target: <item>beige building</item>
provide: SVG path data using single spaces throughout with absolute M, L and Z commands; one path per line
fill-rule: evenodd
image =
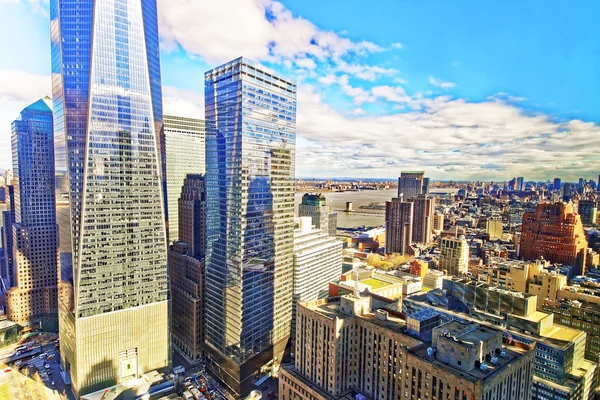
M 529 399 L 533 380 L 534 358 L 534 345 L 515 347 L 503 342 L 501 331 L 473 324 L 448 323 L 433 329 L 433 341 L 426 342 L 407 335 L 405 321 L 380 309 L 372 312 L 371 297 L 348 295 L 337 299 L 298 304 L 298 318 L 294 365 L 285 366 L 279 374 L 279 400 L 298 399 L 321 400 L 360 398 L 379 399 L 499 399 Z
M 440 253 L 439 258 L 439 265 L 440 269 L 446 271 L 446 274 L 452 276 L 459 276 L 464 274 L 468 271 L 469 259 L 469 251 L 468 244 L 464 236 L 457 237 L 445 237 L 441 239 Z
M 486 222 L 486 233 L 490 236 L 490 240 L 497 240 L 502 239 L 503 231 L 503 225 L 502 220 L 500 216 L 491 216 Z
M 439 213 L 434 213 L 433 218 L 432 224 L 433 228 L 431 228 L 435 231 L 442 231 L 444 228 L 444 215 Z

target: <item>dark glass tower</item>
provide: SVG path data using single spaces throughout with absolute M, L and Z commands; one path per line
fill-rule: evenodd
M 60 213 L 59 222 L 71 236 L 60 240 L 69 243 L 70 257 L 61 256 L 61 260 L 72 260 L 72 274 L 62 274 L 71 278 L 60 283 L 59 308 L 61 361 L 71 377 L 75 391 L 80 395 L 115 384 L 148 371 L 170 366 L 169 301 L 165 204 L 162 110 L 156 0 L 51 0 L 52 59 L 56 168 L 60 196 L 69 200 L 69 212 Z
M 14 180 L 14 193 L 11 197 L 11 209 L 14 209 L 14 220 L 8 232 L 12 239 L 12 251 L 14 286 L 5 294 L 9 319 L 23 325 L 28 325 L 40 322 L 44 328 L 57 329 L 57 230 L 55 209 L 53 120 L 51 99 L 47 97 L 27 106 L 12 124 L 12 147 Z
M 257 381 L 277 369 L 290 334 L 293 266 L 295 132 L 296 110 L 296 85 L 288 79 L 245 58 L 239 58 L 205 73 L 207 196 L 207 249 L 205 294 L 206 346 L 209 367 L 235 395 L 242 395 L 250 391 Z

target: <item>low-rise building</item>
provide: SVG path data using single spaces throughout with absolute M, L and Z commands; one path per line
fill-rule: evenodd
M 445 399 L 449 398 L 498 400 L 505 399 L 529 399 L 533 385 L 534 351 L 535 344 L 514 346 L 505 341 L 501 331 L 476 324 L 463 324 L 452 322 L 432 328 L 432 340 L 426 342 L 406 334 L 406 322 L 400 317 L 382 310 L 372 311 L 370 297 L 349 295 L 339 298 L 298 305 L 298 322 L 294 364 L 282 367 L 279 379 L 279 398 L 283 400 L 296 399 L 323 400 L 356 398 L 361 399 Z

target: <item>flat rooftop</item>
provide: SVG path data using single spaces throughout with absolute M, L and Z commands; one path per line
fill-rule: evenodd
M 470 371 L 466 371 L 437 360 L 435 356 L 429 356 L 425 347 L 418 349 L 412 353 L 431 365 L 438 367 L 464 379 L 474 383 L 480 381 L 488 381 L 494 378 L 496 374 L 500 372 L 504 367 L 514 362 L 520 357 L 526 354 L 528 350 L 516 346 L 504 345 L 502 349 L 505 353 L 505 357 L 497 356 L 498 360 L 497 364 L 493 364 L 490 362 L 485 362 L 488 367 L 485 371 L 478 368 L 474 368 Z

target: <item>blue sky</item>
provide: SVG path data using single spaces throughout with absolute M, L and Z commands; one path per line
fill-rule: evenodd
M 318 1 L 222 0 L 217 2 L 176 0 L 159 0 L 159 8 L 165 112 L 181 115 L 203 117 L 203 73 L 214 66 L 243 54 L 295 78 L 299 83 L 298 104 L 297 176 L 394 178 L 402 169 L 425 169 L 432 178 L 507 180 L 517 175 L 533 179 L 596 177 L 600 171 L 598 149 L 600 142 L 600 25 L 596 22 L 600 7 L 597 1 L 443 1 Z M 12 56 L 0 58 L 0 167 L 10 167 L 10 123 L 20 109 L 50 91 L 47 1 L 41 0 L 0 0 L 0 53 Z

